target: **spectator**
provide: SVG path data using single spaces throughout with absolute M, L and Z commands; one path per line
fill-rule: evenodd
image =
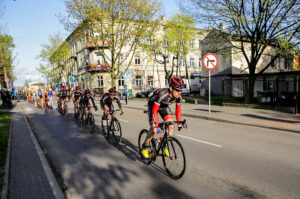
M 128 90 L 127 85 L 123 86 L 125 87 L 124 91 L 124 95 L 126 104 L 127 106 L 128 100 L 129 88 Z

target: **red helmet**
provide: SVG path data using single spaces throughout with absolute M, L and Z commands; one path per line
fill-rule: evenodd
M 76 90 L 80 90 L 80 86 L 76 86 Z
M 114 88 L 110 88 L 108 91 L 110 92 L 108 93 L 116 93 L 118 91 Z
M 91 94 L 90 90 L 88 89 L 87 88 L 84 92 L 84 94 Z
M 68 90 L 65 88 L 63 88 L 62 91 L 65 92 Z
M 180 77 L 175 76 L 171 76 L 169 85 L 176 90 L 182 91 L 183 90 L 185 85 L 183 81 Z

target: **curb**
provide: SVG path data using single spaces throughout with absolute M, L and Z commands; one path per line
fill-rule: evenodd
M 22 114 L 25 120 L 26 124 L 29 129 L 30 135 L 34 144 L 36 150 L 41 161 L 43 169 L 48 180 L 50 186 L 56 199 L 65 199 L 65 197 L 62 191 L 59 186 L 57 181 L 48 163 L 34 134 L 29 124 L 28 120 L 23 112 Z
M 5 167 L 4 180 L 4 184 L 2 188 L 2 194 L 1 199 L 7 199 L 8 197 L 8 183 L 10 167 L 11 153 L 11 139 L 12 135 L 11 137 L 12 123 L 13 125 L 12 120 L 13 122 L 12 117 L 13 114 L 11 114 L 11 120 L 10 125 L 9 136 L 7 150 L 6 163 Z
M 300 134 L 300 130 L 295 130 L 282 128 L 267 126 L 251 124 L 244 123 L 242 122 L 237 122 L 226 120 L 216 118 L 205 116 L 196 115 L 186 114 L 183 113 L 180 115 L 193 118 L 209 120 L 214 121 L 228 123 L 234 124 L 243 125 L 249 126 L 262 128 L 275 130 L 291 132 L 292 133 L 296 133 Z M 145 109 L 133 107 L 123 107 L 125 108 L 141 110 L 147 110 Z

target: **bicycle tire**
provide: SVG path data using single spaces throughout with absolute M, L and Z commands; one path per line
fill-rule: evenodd
M 107 119 L 105 120 L 104 121 L 102 117 L 101 119 L 101 126 L 104 137 L 107 138 L 108 132 L 108 124 Z M 104 125 L 104 122 L 106 122 L 106 125 Z
M 114 118 L 111 123 L 109 131 L 108 136 L 109 137 L 111 133 L 111 136 L 115 142 L 119 144 L 121 142 L 122 138 L 122 132 L 121 125 L 117 119 L 118 118 Z M 114 133 L 117 132 L 119 133 Z
M 68 105 L 65 105 L 65 109 L 64 113 L 65 117 L 68 117 Z
M 90 133 L 94 133 L 95 129 L 95 122 L 93 114 L 89 113 L 88 116 L 88 122 L 87 120 L 88 125 L 88 129 Z
M 139 133 L 138 143 L 138 147 L 140 156 L 142 160 L 146 165 L 150 165 L 152 163 L 152 159 L 150 158 L 148 159 L 144 158 L 143 154 L 142 153 L 142 146 L 145 140 L 147 135 L 148 135 L 148 130 L 144 129 Z
M 162 158 L 164 166 L 165 169 L 171 178 L 175 179 L 179 179 L 184 175 L 186 168 L 186 162 L 184 150 L 181 144 L 176 138 L 172 137 L 168 137 L 167 143 L 166 146 L 162 147 Z M 180 165 L 179 167 L 179 171 L 175 171 L 173 168 L 180 163 L 182 163 L 181 167 Z M 165 147 L 168 147 L 169 156 L 166 155 L 164 151 Z M 179 147 L 176 149 L 174 148 Z M 176 157 L 175 155 L 176 153 Z

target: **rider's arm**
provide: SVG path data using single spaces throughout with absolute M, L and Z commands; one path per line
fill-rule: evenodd
M 181 121 L 181 103 L 177 103 L 176 106 L 176 119 L 177 121 Z
M 120 109 L 122 108 L 119 97 L 115 96 L 115 98 L 114 98 L 116 101 Z
M 151 113 L 153 116 L 154 120 L 154 124 L 157 125 L 159 124 L 158 109 L 159 111 L 160 104 L 156 102 L 155 101 L 152 109 L 152 113 Z
M 91 95 L 90 94 L 90 98 L 92 102 L 94 107 L 96 107 L 93 96 Z

